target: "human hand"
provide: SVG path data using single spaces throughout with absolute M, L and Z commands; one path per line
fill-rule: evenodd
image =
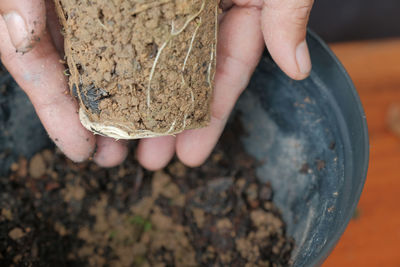
M 261 56 L 265 43 L 276 63 L 293 79 L 302 79 L 308 76 L 311 66 L 308 50 L 305 41 L 306 27 L 313 0 L 227 0 L 222 3 L 225 11 L 221 14 L 214 97 L 211 109 L 211 124 L 206 128 L 186 131 L 174 137 L 170 136 L 140 140 L 137 151 L 138 159 L 144 167 L 154 170 L 164 167 L 176 152 L 182 162 L 190 166 L 200 165 L 209 155 L 221 134 L 231 111 L 237 99 L 246 86 Z M 51 138 L 68 157 L 78 162 L 89 158 L 97 148 L 93 158 L 95 162 L 104 167 L 110 167 L 118 164 L 124 160 L 127 154 L 126 142 L 100 136 L 94 136 L 81 125 L 77 114 L 78 106 L 69 94 L 63 64 L 59 62 L 63 54 L 63 40 L 52 0 L 0 0 L 0 48 L 1 60 L 33 103 L 38 115 Z

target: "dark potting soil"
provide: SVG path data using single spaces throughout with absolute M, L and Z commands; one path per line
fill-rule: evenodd
M 259 182 L 255 173 L 256 161 L 244 152 L 237 138 L 239 128 L 235 128 L 225 133 L 209 160 L 202 167 L 190 169 L 175 159 L 166 169 L 154 173 L 146 171 L 131 156 L 121 166 L 110 169 L 103 169 L 90 162 L 75 165 L 56 150 L 45 150 L 28 160 L 21 158 L 12 165 L 12 173 L 7 177 L 0 178 L 0 266 L 128 266 L 287 266 L 294 243 L 292 239 L 286 236 L 285 225 L 278 210 L 272 202 L 273 194 L 270 184 Z
M 20 155 L 24 155 L 31 158 L 36 152 L 52 145 L 50 140 L 35 113 L 32 105 L 25 93 L 18 87 L 16 83 L 4 68 L 0 61 L 0 176 L 6 175 L 11 164 L 17 160 Z

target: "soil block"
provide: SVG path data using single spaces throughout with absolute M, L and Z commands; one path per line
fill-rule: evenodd
M 57 12 L 64 29 L 66 59 L 69 70 L 69 84 L 71 91 L 80 103 L 80 120 L 86 128 L 96 133 L 120 139 L 131 139 L 176 134 L 186 129 L 192 129 L 206 126 L 210 118 L 210 107 L 216 63 L 217 17 L 218 11 L 218 0 L 104 0 L 90 1 L 68 0 L 55 0 Z

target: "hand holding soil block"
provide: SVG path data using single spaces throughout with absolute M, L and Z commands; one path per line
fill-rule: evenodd
M 72 92 L 78 100 L 80 105 L 79 117 L 82 123 L 86 128 L 96 133 L 118 139 L 132 139 L 176 134 L 184 130 L 203 127 L 208 124 L 210 116 L 210 107 L 216 63 L 216 52 L 218 1 L 214 0 L 104 0 L 90 1 L 68 0 L 55 0 L 57 11 L 64 28 L 65 52 L 70 74 L 69 83 Z

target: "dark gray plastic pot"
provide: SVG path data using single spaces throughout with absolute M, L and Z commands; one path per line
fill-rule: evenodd
M 356 208 L 365 180 L 368 166 L 369 148 L 367 125 L 365 115 L 357 93 L 349 77 L 343 67 L 328 47 L 313 33 L 309 31 L 307 39 L 310 49 L 313 67 L 310 77 L 303 81 L 293 81 L 283 74 L 266 53 L 261 61 L 248 88 L 241 97 L 236 109 L 247 132 L 247 136 L 241 138 L 249 152 L 264 163 L 257 170 L 258 176 L 265 181 L 270 181 L 275 191 L 274 200 L 283 212 L 283 216 L 288 225 L 288 234 L 296 239 L 296 245 L 292 255 L 293 266 L 319 266 L 332 250 L 344 231 Z
M 288 226 L 288 234 L 295 239 L 296 245 L 292 255 L 293 266 L 313 266 L 321 264 L 331 251 L 344 231 L 357 205 L 365 180 L 368 163 L 368 137 L 365 116 L 356 91 L 344 69 L 326 45 L 311 32 L 308 37 L 313 66 L 310 78 L 298 82 L 291 80 L 283 74 L 266 54 L 261 61 L 248 88 L 239 100 L 236 110 L 247 132 L 241 139 L 248 151 L 263 162 L 257 171 L 261 180 L 270 181 L 275 191 L 274 200 L 281 209 Z M 8 74 L 4 75 L 0 75 L 0 84 L 7 84 L 7 91 L 0 98 L 0 176 L 8 171 L 9 165 L 21 155 L 29 157 L 50 143 L 26 96 L 19 90 Z

